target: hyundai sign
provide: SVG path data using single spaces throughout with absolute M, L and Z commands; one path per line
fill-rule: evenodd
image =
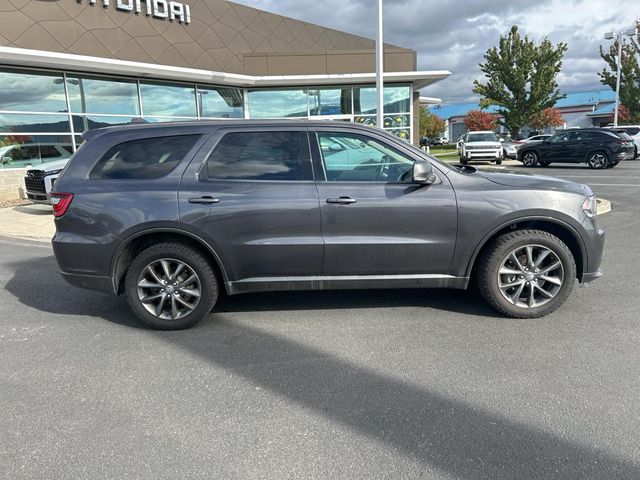
M 101 4 L 105 9 L 113 5 L 118 10 L 140 14 L 160 19 L 166 19 L 185 24 L 191 23 L 191 9 L 189 5 L 181 2 L 170 0 L 77 0 L 78 3 L 87 3 L 91 5 Z

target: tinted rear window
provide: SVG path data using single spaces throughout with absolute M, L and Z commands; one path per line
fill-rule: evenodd
M 226 134 L 218 144 L 207 161 L 207 174 L 209 178 L 243 180 L 303 180 L 305 176 L 303 170 L 303 163 L 301 145 L 303 137 L 300 132 L 292 131 L 271 131 L 269 132 L 254 132 L 232 133 Z
M 90 173 L 90 178 L 97 179 L 148 179 L 157 178 L 167 175 L 178 165 L 199 139 L 201 135 L 182 135 L 148 138 L 125 142 L 112 147 L 98 162 Z
M 628 134 L 632 136 L 638 135 L 639 132 L 640 134 L 640 127 L 624 127 L 624 129 L 626 132 Z

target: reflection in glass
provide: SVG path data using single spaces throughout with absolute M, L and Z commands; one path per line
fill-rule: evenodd
M 70 157 L 73 151 L 71 135 L 0 135 L 0 168 L 23 168 L 30 165 L 36 165 L 65 159 Z
M 296 117 L 308 117 L 307 93 L 301 89 L 299 90 L 261 90 L 249 91 L 248 96 L 250 118 L 273 118 Z
M 308 89 L 310 115 L 340 115 L 352 113 L 351 86 L 344 88 L 331 88 Z
M 198 119 L 192 118 L 167 117 L 145 117 L 143 121 L 145 123 L 157 123 L 164 122 L 162 123 L 171 122 L 191 122 L 198 121 Z
M 67 76 L 67 88 L 69 95 L 72 113 L 97 113 L 131 115 L 139 115 L 137 86 L 135 81 L 116 81 L 91 78 L 71 77 Z
M 70 131 L 68 116 L 64 114 L 14 114 L 0 113 L 0 131 L 5 132 L 40 132 L 44 133 L 51 132 L 61 133 Z
M 145 116 L 149 115 L 154 116 L 176 116 L 197 117 L 196 109 L 195 88 L 191 86 L 181 86 L 166 84 L 154 84 L 141 82 L 140 85 L 143 112 Z
M 409 113 L 411 101 L 411 88 L 408 86 L 384 86 L 384 113 Z M 377 112 L 376 101 L 376 91 L 375 87 L 354 87 L 354 108 L 356 114 L 374 114 Z
M 49 74 L 24 71 L 0 71 L 0 110 L 50 112 L 66 112 L 67 108 L 62 74 Z
M 243 118 L 243 110 L 244 103 L 242 90 L 234 88 L 226 88 L 222 87 L 216 88 L 210 88 L 198 87 L 198 92 L 200 108 L 200 116 L 214 118 Z
M 138 122 L 142 119 L 135 120 L 139 117 L 111 116 L 86 116 L 74 115 L 73 120 L 74 132 L 83 132 L 87 130 L 92 130 L 111 126 L 126 125 Z
M 410 142 L 411 138 L 410 129 L 394 129 L 387 131 L 391 134 L 405 141 Z

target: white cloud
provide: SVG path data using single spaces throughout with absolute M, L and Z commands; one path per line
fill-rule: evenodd
M 447 69 L 453 72 L 452 77 L 424 90 L 425 95 L 440 97 L 449 102 L 473 100 L 472 80 L 483 77 L 478 65 L 487 49 L 497 44 L 499 36 L 507 32 L 511 25 L 516 24 L 526 33 L 537 40 L 547 36 L 554 42 L 566 42 L 569 48 L 565 56 L 563 73 L 559 76 L 560 87 L 567 92 L 601 88 L 597 74 L 604 65 L 598 54 L 599 45 L 606 44 L 602 37 L 606 31 L 629 28 L 640 15 L 637 0 L 555 0 L 498 2 L 494 0 L 460 0 L 454 3 L 431 0 L 385 0 L 385 42 L 417 50 L 419 69 Z M 372 38 L 375 36 L 375 5 L 373 0 L 325 0 L 321 2 L 306 0 L 234 0 L 239 3 Z

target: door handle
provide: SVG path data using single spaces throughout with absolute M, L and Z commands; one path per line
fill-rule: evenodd
M 199 197 L 189 198 L 188 202 L 194 204 L 202 204 L 206 205 L 215 204 L 219 203 L 220 199 L 214 198 L 210 196 L 202 196 L 204 197 Z
M 353 204 L 357 202 L 357 200 L 353 198 L 345 196 L 340 196 L 342 197 L 334 198 L 330 198 L 326 199 L 326 203 L 329 204 L 337 204 L 344 205 Z

